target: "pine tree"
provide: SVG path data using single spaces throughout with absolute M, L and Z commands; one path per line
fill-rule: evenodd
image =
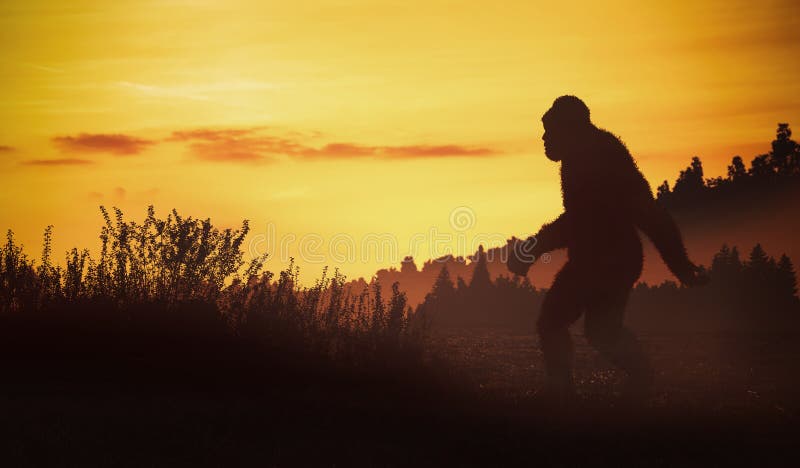
M 478 250 L 475 268 L 469 286 L 471 290 L 478 291 L 484 291 L 489 289 L 492 287 L 492 283 L 488 269 L 487 257 L 482 244 Z
M 769 258 L 765 251 L 759 242 L 757 243 L 752 250 L 749 256 L 748 267 L 749 269 L 757 271 L 766 271 L 768 267 L 769 262 Z
M 720 250 L 713 258 L 711 268 L 711 273 L 714 278 L 718 278 L 726 282 L 731 282 L 737 280 L 741 271 L 742 266 L 737 247 L 730 248 L 724 243 Z
M 748 288 L 752 295 L 762 295 L 766 293 L 771 285 L 775 268 L 776 268 L 774 259 L 768 256 L 760 243 L 755 245 L 751 252 L 745 269 L 747 278 L 749 283 Z
M 712 268 L 712 274 L 716 275 L 716 274 L 724 272 L 726 268 L 730 258 L 730 250 L 727 245 L 728 244 L 723 244 L 719 252 L 713 256 L 711 270 Z
M 405 293 L 400 291 L 398 282 L 394 282 L 392 285 L 392 296 L 389 303 L 388 320 L 388 331 L 393 335 L 399 335 L 402 330 L 404 323 L 404 318 L 407 302 L 407 298 Z
M 455 294 L 455 289 L 452 281 L 450 277 L 449 270 L 445 264 L 441 269 L 433 286 L 430 295 L 434 298 L 439 300 L 452 298 Z
M 677 179 L 673 189 L 673 193 L 680 196 L 692 196 L 697 194 L 705 188 L 702 163 L 698 156 L 692 158 L 691 165 L 681 172 L 678 179 Z
M 777 264 L 776 280 L 778 284 L 776 285 L 779 293 L 782 297 L 791 298 L 796 297 L 797 291 L 797 278 L 791 261 L 787 255 L 783 254 Z
M 731 264 L 736 267 L 737 272 L 741 270 L 743 266 L 741 260 L 739 251 L 737 246 L 733 246 L 730 253 Z
M 372 283 L 374 298 L 372 320 L 372 325 L 373 333 L 383 329 L 386 322 L 386 314 L 385 305 L 383 301 L 380 282 L 377 279 Z

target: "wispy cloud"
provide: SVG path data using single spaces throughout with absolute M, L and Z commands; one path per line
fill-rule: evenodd
M 124 88 L 130 89 L 149 96 L 162 97 L 182 98 L 185 99 L 206 101 L 210 99 L 208 96 L 194 93 L 189 93 L 171 88 L 123 81 L 118 83 L 118 85 Z
M 200 160 L 221 162 L 222 161 L 256 163 L 270 162 L 277 155 L 286 155 L 300 151 L 305 148 L 294 140 L 286 138 L 266 135 L 257 135 L 259 128 L 245 128 L 243 129 L 225 129 L 221 130 L 207 129 L 200 129 L 173 132 L 167 141 L 177 141 L 190 142 L 189 147 L 194 156 Z
M 89 200 L 96 201 L 109 200 L 115 203 L 120 203 L 126 201 L 142 201 L 146 203 L 152 203 L 153 199 L 159 192 L 159 188 L 152 188 L 145 190 L 132 192 L 123 187 L 117 186 L 105 192 L 96 190 L 87 193 L 87 197 Z
M 7 145 L 0 145 L 0 153 L 6 153 L 15 151 L 15 148 Z
M 277 201 L 284 200 L 288 200 L 302 198 L 307 197 L 310 191 L 309 187 L 302 186 L 304 187 L 297 187 L 279 191 L 272 193 L 267 199 Z
M 500 151 L 482 147 L 469 147 L 451 144 L 447 145 L 419 145 L 397 146 L 363 146 L 350 143 L 332 143 L 318 149 L 311 148 L 303 152 L 303 156 L 312 157 L 335 158 L 347 158 L 369 156 L 399 159 L 408 158 L 453 157 L 480 157 L 498 155 Z
M 498 150 L 482 147 L 468 147 L 457 145 L 434 145 L 432 146 L 422 145 L 408 146 L 384 147 L 381 150 L 386 154 L 392 157 L 406 157 L 410 158 L 421 157 L 452 157 L 457 156 L 461 157 L 466 156 L 472 157 L 489 156 L 500 154 Z
M 245 128 L 241 129 L 200 129 L 174 132 L 167 140 L 189 142 L 189 147 L 193 155 L 199 160 L 261 163 L 273 161 L 276 156 L 286 156 L 298 159 L 344 159 L 367 158 L 398 159 L 451 157 L 486 157 L 501 154 L 499 150 L 483 147 L 471 147 L 454 144 L 438 145 L 367 145 L 349 142 L 335 142 L 319 146 L 312 146 L 303 142 L 299 135 L 279 136 L 261 134 L 257 128 Z
M 104 152 L 119 155 L 128 155 L 137 154 L 143 151 L 148 146 L 155 144 L 155 141 L 140 138 L 122 134 L 96 134 L 82 133 L 76 136 L 59 136 L 52 139 L 53 143 L 65 152 Z
M 280 86 L 275 83 L 251 80 L 230 80 L 226 81 L 203 83 L 196 83 L 173 85 L 159 85 L 125 81 L 120 81 L 116 83 L 119 87 L 145 95 L 159 97 L 176 98 L 203 101 L 212 100 L 214 94 L 237 92 L 248 92 L 280 89 Z
M 299 160 L 324 160 L 365 158 L 386 159 L 436 158 L 447 157 L 487 157 L 501 154 L 500 150 L 484 147 L 474 147 L 455 144 L 379 145 L 369 145 L 351 142 L 334 142 L 322 145 L 307 144 L 308 139 L 314 140 L 318 135 L 309 136 L 298 132 L 287 132 L 281 135 L 265 133 L 266 127 L 246 127 L 221 129 L 205 128 L 175 131 L 161 142 L 178 142 L 186 144 L 196 160 L 216 162 L 254 163 L 270 163 L 282 156 Z M 100 134 L 82 133 L 74 136 L 59 136 L 52 139 L 53 143 L 64 152 L 75 153 L 102 152 L 120 155 L 140 154 L 146 148 L 160 142 L 122 134 Z
M 23 161 L 22 164 L 26 165 L 37 166 L 72 166 L 87 165 L 92 164 L 92 161 L 76 158 L 59 158 L 57 159 L 35 159 Z
M 37 70 L 42 71 L 49 73 L 59 74 L 64 72 L 64 70 L 54 67 L 33 63 L 25 63 L 24 65 Z

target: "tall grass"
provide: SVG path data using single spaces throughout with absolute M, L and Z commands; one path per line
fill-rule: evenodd
M 298 267 L 293 263 L 276 274 L 265 269 L 266 254 L 245 262 L 243 244 L 250 227 L 245 219 L 239 229 L 218 229 L 207 219 L 184 217 L 174 210 L 164 218 L 159 218 L 151 205 L 143 222 L 126 221 L 121 211 L 115 208 L 112 213 L 102 207 L 99 257 L 73 247 L 67 254 L 63 265 L 56 264 L 52 257 L 52 226 L 46 227 L 41 258 L 38 263 L 27 255 L 9 230 L 0 258 L 0 316 L 8 318 L 36 318 L 40 321 L 111 323 L 114 329 L 134 329 L 176 335 L 193 331 L 280 346 L 294 346 L 339 359 L 356 360 L 380 355 L 401 354 L 420 350 L 426 334 L 424 321 L 415 316 L 397 285 L 393 285 L 391 297 L 384 299 L 377 281 L 367 290 L 353 291 L 348 288 L 345 277 L 338 270 L 331 273 L 326 269 L 311 287 L 300 286 Z

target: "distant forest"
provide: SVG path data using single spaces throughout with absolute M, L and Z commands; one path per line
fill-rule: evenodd
M 792 133 L 788 123 L 779 123 L 771 152 L 754 157 L 749 168 L 745 166 L 741 156 L 733 157 L 727 175 L 714 178 L 705 178 L 702 163 L 699 157 L 692 158 L 691 164 L 681 172 L 671 189 L 667 180 L 657 188 L 656 199 L 684 223 L 691 226 L 697 219 L 708 225 L 708 220 L 737 219 L 744 224 L 757 213 L 762 216 L 774 208 L 780 208 L 784 214 L 800 196 L 800 146 L 791 137 Z M 449 275 L 455 283 L 463 283 L 474 274 L 478 253 L 464 257 L 449 255 L 429 260 L 418 266 L 413 257 L 406 257 L 402 262 L 399 269 L 394 267 L 378 270 L 375 275 L 375 280 L 382 285 L 386 294 L 390 293 L 388 287 L 398 281 L 401 290 L 407 294 L 409 304 L 416 305 L 422 303 L 434 284 L 442 268 L 446 267 Z M 488 270 L 493 281 L 504 281 L 499 278 L 509 274 L 501 260 L 503 247 L 495 247 L 487 250 Z M 350 282 L 349 287 L 357 291 L 369 288 L 371 281 L 359 279 Z M 708 251 L 709 256 L 724 242 L 732 243 L 721 234 L 723 239 Z M 756 237 L 747 243 L 751 245 L 762 240 Z M 533 273 L 534 281 L 541 281 L 541 277 Z M 775 226 L 764 226 L 766 230 Z
M 635 327 L 678 328 L 773 328 L 800 324 L 796 275 L 790 258 L 784 254 L 777 259 L 770 257 L 758 243 L 743 261 L 737 248 L 724 245 L 714 256 L 708 271 L 712 279 L 710 286 L 694 289 L 683 288 L 671 280 L 658 285 L 638 284 L 630 299 L 630 321 Z M 408 291 L 411 302 L 419 295 L 419 287 L 426 282 L 431 289 L 418 309 L 431 319 L 436 326 L 515 326 L 532 327 L 545 290 L 535 288 L 528 279 L 512 279 L 499 260 L 502 248 L 493 248 L 486 254 L 482 249 L 467 259 L 449 256 L 425 263 L 419 273 L 411 258 L 406 258 L 400 270 L 380 270 L 377 276 L 399 282 L 402 288 Z M 800 146 L 792 138 L 789 123 L 779 123 L 770 153 L 755 156 L 748 169 L 740 156 L 734 156 L 725 177 L 705 178 L 700 157 L 694 157 L 689 167 L 681 172 L 673 187 L 666 180 L 657 190 L 657 200 L 672 212 L 693 212 L 700 217 L 779 200 L 789 190 L 796 190 L 800 181 Z
M 726 330 L 784 330 L 800 326 L 800 301 L 797 296 L 797 277 L 791 260 L 784 254 L 778 260 L 768 255 L 760 245 L 755 245 L 743 261 L 736 247 L 723 246 L 715 256 L 707 272 L 711 279 L 709 286 L 694 288 L 684 288 L 670 280 L 654 287 L 640 282 L 631 294 L 629 323 L 637 329 L 678 330 L 686 329 L 715 331 Z M 494 282 L 490 279 L 486 253 L 480 249 L 469 282 L 460 277 L 454 281 L 447 266 L 443 266 L 430 292 L 417 310 L 417 314 L 425 317 L 435 328 L 504 326 L 531 330 L 547 289 L 536 289 L 527 278 L 512 278 L 500 275 Z
M 792 133 L 788 123 L 779 123 L 775 140 L 771 142 L 772 152 L 759 155 L 752 159 L 749 169 L 745 164 L 741 156 L 734 156 L 725 176 L 720 176 L 713 178 L 705 178 L 702 163 L 699 157 L 693 157 L 689 166 L 683 169 L 671 189 L 666 179 L 657 189 L 657 200 L 672 211 L 682 210 L 701 205 L 742 202 L 756 202 L 764 197 L 765 192 L 776 192 L 797 184 L 800 174 L 800 146 L 791 137 Z

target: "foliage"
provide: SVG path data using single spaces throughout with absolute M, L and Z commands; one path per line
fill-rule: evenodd
M 657 199 L 668 207 L 673 208 L 694 205 L 707 199 L 722 198 L 749 198 L 753 193 L 791 183 L 796 183 L 800 175 L 800 145 L 790 138 L 792 133 L 788 123 L 779 123 L 776 133 L 776 138 L 772 142 L 772 151 L 755 157 L 751 162 L 750 169 L 746 168 L 741 156 L 734 156 L 727 170 L 726 176 L 704 179 L 702 163 L 699 157 L 693 157 L 690 166 L 681 172 L 672 189 L 666 180 L 657 189 Z
M 687 289 L 671 281 L 652 286 L 640 282 L 634 289 L 631 296 L 629 317 L 634 326 L 656 330 L 705 327 L 714 330 L 731 328 L 738 329 L 781 329 L 800 325 L 800 302 L 797 296 L 797 279 L 793 264 L 787 255 L 782 255 L 778 261 L 768 255 L 760 245 L 754 246 L 747 260 L 741 260 L 738 248 L 724 245 L 715 256 L 707 272 L 711 280 L 708 286 Z M 475 281 L 475 275 L 482 279 L 481 268 L 475 267 L 473 278 L 468 284 L 460 277 L 456 288 L 446 267 L 443 267 L 432 289 L 418 309 L 418 314 L 424 314 L 434 327 L 450 327 L 495 326 L 529 329 L 533 326 L 546 290 L 537 290 L 527 281 L 500 276 L 493 282 Z
M 453 283 L 448 268 L 443 266 L 430 292 L 417 310 L 417 314 L 423 314 L 434 327 L 510 326 L 530 327 L 534 324 L 535 313 L 543 296 L 530 283 L 527 277 L 523 279 L 500 276 L 493 282 L 490 278 L 487 266 L 487 256 L 481 246 L 474 260 L 475 266 L 469 284 L 459 276 L 457 280 L 457 288 Z
M 369 356 L 370 351 L 400 352 L 413 347 L 425 337 L 424 323 L 415 319 L 404 295 L 395 284 L 388 302 L 383 299 L 378 283 L 372 291 L 351 292 L 346 286 L 345 276 L 336 271 L 330 276 L 327 271 L 310 288 L 299 285 L 299 269 L 293 264 L 276 275 L 264 269 L 266 255 L 244 262 L 244 240 L 250 228 L 245 220 L 239 229 L 218 229 L 207 219 L 184 217 L 174 210 L 164 218 L 159 218 L 151 205 L 143 222 L 126 221 L 121 210 L 113 209 L 113 216 L 101 206 L 104 222 L 100 234 L 100 252 L 96 259 L 87 251 L 74 248 L 67 252 L 65 266 L 54 266 L 51 257 L 52 225 L 45 230 L 43 252 L 39 265 L 28 257 L 9 231 L 0 256 L 0 316 L 40 317 L 62 320 L 74 311 L 74 322 L 85 320 L 81 313 L 93 311 L 114 322 L 114 326 L 180 334 L 194 327 L 211 329 L 215 333 L 302 347 L 329 355 L 353 358 Z M 178 317 L 167 329 L 162 329 L 170 317 Z

